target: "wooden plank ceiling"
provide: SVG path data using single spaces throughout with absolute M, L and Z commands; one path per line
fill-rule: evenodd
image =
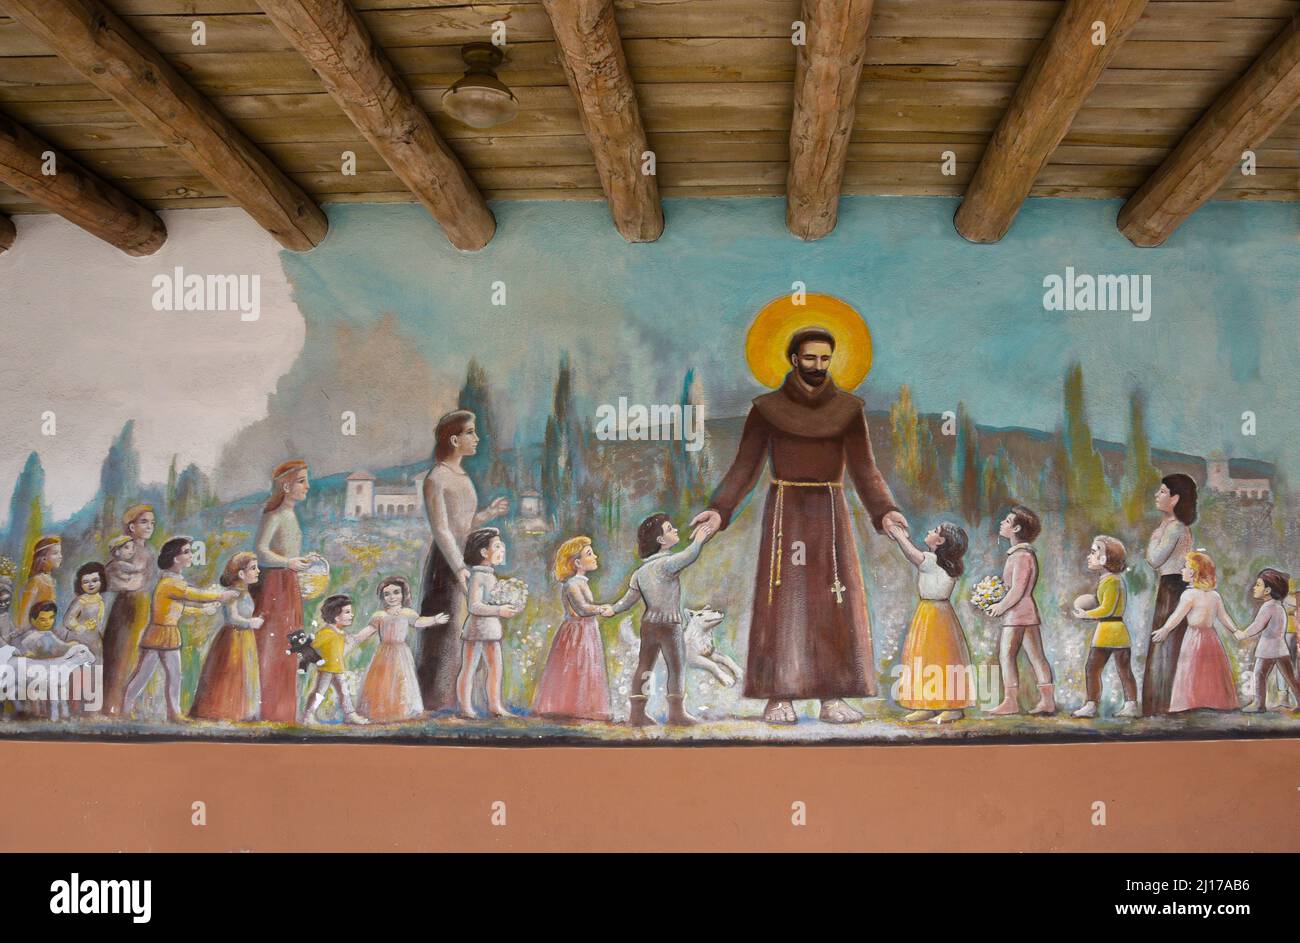
M 492 4 L 430 0 L 352 0 L 362 20 L 487 198 L 603 199 L 597 167 L 559 57 L 550 20 L 541 1 Z M 784 195 L 797 62 L 789 31 L 800 15 L 800 0 L 615 0 L 616 18 L 651 148 L 657 154 L 659 191 L 665 196 Z M 849 194 L 962 195 L 1033 54 L 1061 11 L 1064 0 L 875 0 L 842 191 Z M 1128 197 L 1141 185 L 1220 94 L 1244 73 L 1300 8 L 1300 0 L 1151 0 L 1031 188 L 1032 196 Z M 321 203 L 412 201 L 415 197 L 348 119 L 307 63 L 252 0 L 110 0 L 106 3 L 296 183 Z M 0 14 L 0 111 L 151 209 L 232 205 L 232 201 L 15 20 Z M 493 21 L 507 23 L 507 60 L 498 73 L 520 99 L 519 117 L 486 133 L 460 124 L 440 113 L 439 96 L 463 73 L 459 45 L 489 39 Z M 1300 200 L 1300 117 L 1297 110 L 1257 149 L 1258 175 L 1228 174 L 1215 199 Z M 43 208 L 10 188 L 0 187 L 0 213 L 44 212 Z M 958 157 L 956 176 L 942 176 L 940 154 L 949 149 Z M 338 173 L 344 149 L 357 154 L 356 176 Z M 206 46 L 191 45 L 194 20 L 206 22 Z

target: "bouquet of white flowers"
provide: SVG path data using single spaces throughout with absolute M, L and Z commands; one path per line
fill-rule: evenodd
M 488 602 L 493 605 L 503 606 L 507 605 L 522 610 L 526 604 L 529 591 L 525 582 L 517 578 L 509 578 L 496 582 L 488 596 Z
M 980 580 L 972 589 L 970 597 L 970 603 L 987 614 L 991 609 L 1007 595 L 1008 589 L 1000 576 L 993 575 Z

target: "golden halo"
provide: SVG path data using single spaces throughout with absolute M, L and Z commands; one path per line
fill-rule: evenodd
M 823 327 L 835 337 L 836 345 L 830 371 L 833 380 L 840 389 L 852 391 L 864 380 L 872 365 L 872 341 L 869 329 L 861 315 L 848 303 L 827 294 L 806 293 L 801 304 L 796 304 L 794 295 L 783 295 L 766 304 L 757 314 L 748 332 L 745 348 L 747 363 L 756 380 L 767 387 L 778 388 L 791 368 L 786 351 L 791 336 L 799 330 L 810 327 Z

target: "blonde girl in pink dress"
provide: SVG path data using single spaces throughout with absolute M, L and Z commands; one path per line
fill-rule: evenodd
M 1204 552 L 1194 551 L 1187 554 L 1182 576 L 1189 586 L 1182 594 L 1176 607 L 1159 630 L 1152 634 L 1152 642 L 1163 642 L 1185 618 L 1187 624 L 1174 675 L 1169 709 L 1171 713 L 1203 708 L 1219 710 L 1235 710 L 1240 706 L 1230 662 L 1215 627 L 1219 625 L 1234 633 L 1239 631 L 1214 587 L 1217 581 L 1216 568 L 1211 558 Z
M 535 696 L 534 712 L 541 715 L 564 720 L 589 720 L 606 721 L 610 719 L 609 696 L 604 649 L 597 620 L 598 616 L 610 617 L 613 613 L 612 606 L 595 604 L 587 577 L 599 567 L 590 537 L 578 536 L 566 541 L 557 551 L 554 563 L 555 577 L 563 584 L 562 599 L 566 618 L 555 634 Z
M 407 642 L 410 629 L 446 624 L 451 619 L 448 612 L 423 617 L 411 607 L 411 592 L 407 581 L 399 577 L 388 577 L 381 581 L 377 593 L 384 606 L 383 610 L 374 614 L 365 628 L 353 636 L 354 644 L 359 644 L 378 634 L 380 644 L 371 661 L 363 682 L 357 711 L 372 722 L 398 722 L 419 717 L 424 711 L 413 654 Z

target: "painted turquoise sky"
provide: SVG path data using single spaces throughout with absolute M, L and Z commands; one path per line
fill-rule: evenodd
M 964 400 L 980 424 L 1054 429 L 1061 419 L 1061 377 L 1070 361 L 1083 363 L 1092 429 L 1101 438 L 1124 440 L 1130 391 L 1140 386 L 1148 394 L 1152 442 L 1160 447 L 1300 463 L 1300 423 L 1292 406 L 1300 358 L 1300 204 L 1215 203 L 1201 209 L 1160 249 L 1135 249 L 1114 228 L 1118 201 L 1029 200 L 1004 241 L 987 247 L 964 242 L 951 226 L 958 201 L 935 198 L 854 197 L 841 200 L 839 227 L 824 240 L 804 244 L 786 232 L 782 199 L 667 200 L 665 234 L 656 244 L 628 245 L 614 230 L 603 202 L 497 202 L 498 234 L 485 251 L 465 255 L 451 248 L 421 206 L 333 206 L 328 241 L 310 253 L 281 255 L 309 328 L 304 358 L 316 358 L 328 321 L 371 323 L 391 311 L 412 343 L 447 379 L 458 381 L 471 354 L 486 364 L 495 384 L 509 390 L 507 411 L 528 439 L 541 427 L 561 350 L 573 354 L 580 389 L 592 405 L 626 395 L 642 402 L 672 401 L 690 367 L 702 377 L 711 416 L 736 415 L 761 388 L 748 377 L 742 341 L 755 311 L 798 281 L 852 303 L 867 319 L 875 344 L 874 369 L 858 391 L 872 408 L 884 408 L 906 382 L 923 412 L 941 412 Z M 1043 279 L 1071 265 L 1078 273 L 1151 275 L 1153 313 L 1144 323 L 1118 312 L 1059 312 L 1043 310 Z M 1258 436 L 1242 436 L 1242 412 L 1258 416 Z M 493 282 L 505 283 L 507 305 L 492 306 Z

